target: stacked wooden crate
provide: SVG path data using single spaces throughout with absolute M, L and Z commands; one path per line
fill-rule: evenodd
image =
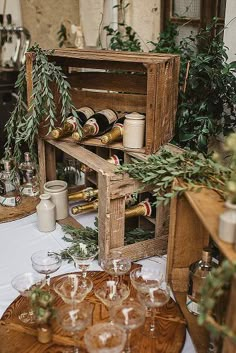
M 100 140 L 95 138 L 88 139 L 77 145 L 69 138 L 58 141 L 52 140 L 46 136 L 39 136 L 39 159 L 41 187 L 46 180 L 56 179 L 56 160 L 55 153 L 56 149 L 63 151 L 95 171 L 96 178 L 89 180 L 97 185 L 99 191 L 98 198 L 99 202 L 98 217 L 100 257 L 106 257 L 110 250 L 117 247 L 133 259 L 137 259 L 158 254 L 166 251 L 167 241 L 167 234 L 164 234 L 165 225 L 167 218 L 167 211 L 162 207 L 158 207 L 156 219 L 146 221 L 154 224 L 155 232 L 155 238 L 130 245 L 124 246 L 125 220 L 125 195 L 140 190 L 141 185 L 128 176 L 115 173 L 116 167 L 109 164 L 106 160 L 113 152 L 122 153 L 125 161 L 130 159 L 129 154 L 137 153 L 136 158 L 143 158 L 142 156 L 157 152 L 160 147 L 170 141 L 174 133 L 177 104 L 179 65 L 179 57 L 175 55 L 168 55 L 106 51 L 65 49 L 66 50 L 55 50 L 49 59 L 61 66 L 66 74 L 71 85 L 71 93 L 73 102 L 76 107 L 89 106 L 96 111 L 108 108 L 113 109 L 118 112 L 121 116 L 126 113 L 135 111 L 146 114 L 146 131 L 144 148 L 136 150 L 125 149 L 121 143 L 115 143 L 107 147 L 101 144 Z M 27 57 L 28 89 L 28 97 L 30 102 L 32 90 L 31 78 L 33 65 L 33 56 L 29 53 Z M 58 114 L 58 125 L 61 118 Z

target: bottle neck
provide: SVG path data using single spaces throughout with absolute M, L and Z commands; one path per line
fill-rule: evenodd
M 98 208 L 98 200 L 96 200 L 91 202 L 90 202 L 84 205 L 80 205 L 78 206 L 72 207 L 71 211 L 73 215 L 80 213 L 91 210 L 97 210 Z
M 88 201 L 90 200 L 98 195 L 98 189 L 94 189 L 90 187 L 79 192 L 72 194 L 68 196 L 69 201 L 75 200 L 74 201 L 84 200 Z
M 104 144 L 110 144 L 108 143 L 113 142 L 121 139 L 123 135 L 123 127 L 121 127 L 121 124 L 118 124 L 114 126 L 110 132 L 106 134 L 101 137 L 101 142 Z
M 92 136 L 96 135 L 99 131 L 99 129 L 98 125 L 94 122 L 93 123 L 85 124 L 83 128 L 83 137 Z
M 152 213 L 152 208 L 151 204 L 147 201 L 143 201 L 136 206 L 134 206 L 125 210 L 125 218 L 131 218 L 141 216 L 145 216 L 150 217 Z

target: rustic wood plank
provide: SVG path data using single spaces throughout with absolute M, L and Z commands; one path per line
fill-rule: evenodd
M 58 148 L 62 151 L 68 154 L 74 158 L 85 164 L 90 168 L 98 172 L 103 171 L 104 173 L 108 173 L 113 174 L 113 173 L 116 168 L 116 167 L 87 149 L 73 142 L 69 139 L 68 139 L 57 141 L 49 139 L 45 141 L 47 143 L 57 147 Z M 122 175 L 116 175 L 117 179 L 122 178 Z
M 112 90 L 110 91 L 124 92 L 146 94 L 147 90 L 146 91 L 147 79 L 146 75 L 142 75 L 122 73 L 100 72 L 73 72 L 68 77 L 68 82 L 70 83 L 71 87 L 80 89 L 84 88 L 91 89 Z
M 123 151 L 138 153 L 144 153 L 146 148 L 136 149 L 125 148 L 121 142 L 116 142 L 109 145 L 106 145 L 102 144 L 99 138 L 88 138 L 90 139 L 83 140 L 81 143 L 81 145 L 89 146 L 93 146 L 100 147 L 106 149 L 115 149 Z
M 46 168 L 46 173 L 47 179 L 48 181 L 55 180 L 57 179 L 56 174 L 56 154 L 55 147 L 51 145 L 46 143 L 45 146 L 45 150 Z
M 39 169 L 38 173 L 40 189 L 40 192 L 43 193 L 43 187 L 46 182 L 46 164 L 45 147 L 45 143 L 46 143 L 43 139 L 39 138 L 38 139 L 38 155 Z
M 105 108 L 103 107 L 108 107 L 117 111 L 122 111 L 131 112 L 136 111 L 140 113 L 146 113 L 146 95 L 132 94 L 109 93 L 104 91 L 103 92 L 83 91 L 79 90 L 71 89 L 71 95 L 73 103 L 77 107 L 85 106 L 89 106 L 96 110 L 101 110 Z
M 119 247 L 124 245 L 125 223 L 125 197 L 121 197 L 110 201 L 110 215 L 112 222 L 111 221 L 110 236 L 110 247 L 111 249 Z
M 111 224 L 113 220 L 110 214 L 111 210 L 110 191 L 110 180 L 109 175 L 98 173 L 98 218 L 99 220 L 98 225 L 99 239 L 98 237 L 99 253 L 99 261 L 107 256 L 111 247 Z
M 228 325 L 233 332 L 236 333 L 236 314 L 235 316 L 236 310 L 236 299 L 235 301 L 236 295 L 236 275 L 233 279 L 230 292 L 230 296 L 229 300 L 227 313 L 226 318 L 226 325 Z M 235 353 L 236 351 L 236 344 L 232 342 L 233 341 L 226 337 L 224 341 L 223 349 L 223 353 Z
M 154 131 L 154 119 L 156 115 L 156 98 L 158 86 L 157 88 L 157 68 L 156 64 L 150 64 L 149 66 L 148 64 L 147 75 L 148 79 L 147 80 L 147 95 L 146 114 L 146 118 L 145 147 L 145 154 L 149 154 L 153 152 L 153 135 L 156 134 L 160 134 L 160 131 Z
M 186 307 L 186 293 L 181 293 L 175 292 L 174 294 L 178 304 L 179 304 L 181 310 L 187 320 L 187 326 L 194 345 L 197 353 L 206 353 L 208 349 L 209 343 L 209 334 L 205 327 L 201 326 L 198 325 L 197 321 L 197 317 L 190 313 Z
M 210 233 L 212 238 L 219 248 L 220 251 L 232 262 L 236 261 L 236 252 L 232 244 L 226 243 L 220 239 L 218 235 L 219 215 L 224 212 L 225 208 L 224 206 L 224 202 L 220 196 L 215 191 L 205 188 L 204 187 L 200 193 L 193 192 L 189 192 L 185 193 L 185 196 L 195 213 L 198 217 L 198 219 L 204 226 L 208 233 Z

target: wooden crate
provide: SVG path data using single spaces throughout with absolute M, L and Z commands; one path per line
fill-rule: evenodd
M 228 244 L 220 240 L 218 236 L 218 223 L 219 216 L 224 210 L 224 203 L 217 193 L 211 190 L 203 189 L 200 193 L 188 192 L 182 197 L 172 200 L 170 210 L 170 228 L 168 242 L 167 271 L 167 277 L 171 284 L 178 302 L 188 323 L 189 331 L 198 352 L 203 353 L 207 352 L 208 344 L 208 333 L 205 328 L 198 326 L 196 317 L 190 313 L 186 308 L 186 294 L 188 282 L 189 268 L 190 264 L 200 259 L 203 247 L 208 245 L 210 238 L 214 241 L 225 258 L 232 262 L 236 262 L 236 252 L 231 244 Z M 230 298 L 228 304 L 228 314 L 226 322 L 236 333 L 236 319 L 235 296 L 236 278 L 232 284 Z M 224 344 L 223 353 L 236 353 L 236 347 L 229 339 L 225 339 Z
M 145 144 L 144 148 L 139 151 L 149 154 L 158 150 L 160 146 L 170 141 L 174 134 L 176 111 L 177 107 L 179 64 L 179 59 L 178 55 L 122 52 L 98 50 L 57 49 L 49 59 L 61 66 L 66 74 L 71 85 L 71 93 L 73 102 L 76 107 L 89 106 L 96 111 L 108 108 L 116 110 L 121 117 L 124 113 L 135 111 L 146 114 L 146 131 Z M 27 57 L 28 87 L 28 97 L 30 102 L 30 100 L 32 90 L 30 77 L 32 73 L 33 59 L 33 55 L 28 52 Z M 91 138 L 82 143 L 97 146 L 101 145 L 100 140 L 95 138 Z M 112 148 L 124 149 L 122 143 L 116 143 Z M 57 120 L 60 121 L 60 115 Z
M 166 207 L 158 207 L 156 219 L 154 220 L 155 224 L 155 238 L 129 245 L 124 245 L 125 219 L 125 195 L 134 193 L 141 188 L 141 184 L 127 175 L 118 174 L 114 172 L 116 167 L 105 160 L 101 157 L 82 146 L 78 146 L 69 140 L 59 141 L 39 138 L 38 144 L 39 162 L 39 173 L 41 185 L 41 190 L 46 180 L 52 180 L 56 179 L 56 149 L 60 150 L 86 165 L 97 173 L 98 199 L 98 224 L 99 238 L 100 258 L 104 258 L 109 254 L 110 250 L 115 248 L 121 250 L 123 254 L 134 260 L 165 253 L 167 249 L 167 239 L 166 222 L 168 219 L 168 211 Z M 63 222 L 76 224 L 75 220 L 70 217 Z M 148 191 L 147 188 L 142 191 Z

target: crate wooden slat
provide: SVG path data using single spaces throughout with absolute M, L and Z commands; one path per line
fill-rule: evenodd
M 208 245 L 210 237 L 215 242 L 221 252 L 229 261 L 236 262 L 236 252 L 231 244 L 228 244 L 219 239 L 218 234 L 219 215 L 224 211 L 224 203 L 220 197 L 215 191 L 204 188 L 201 192 L 197 193 L 193 192 L 186 192 L 184 196 L 171 200 L 170 213 L 170 227 L 168 241 L 167 272 L 167 277 L 171 284 L 176 296 L 176 298 L 183 312 L 188 324 L 190 333 L 196 348 L 197 352 L 203 353 L 207 351 L 208 345 L 208 332 L 203 328 L 198 326 L 197 322 L 186 308 L 186 293 L 188 284 L 189 268 L 190 264 L 200 259 L 203 247 Z M 236 279 L 233 279 L 231 292 L 228 304 L 228 314 L 225 322 L 236 332 L 236 316 L 235 297 Z M 235 352 L 236 348 L 229 339 L 225 339 L 224 344 L 223 353 L 230 353 Z
M 72 100 L 77 109 L 83 106 L 90 106 L 96 111 L 108 108 L 114 109 L 120 113 L 126 113 L 135 111 L 146 114 L 145 153 L 149 154 L 157 151 L 161 145 L 169 142 L 174 134 L 176 109 L 177 109 L 178 80 L 179 70 L 179 58 L 177 55 L 146 53 L 132 53 L 112 51 L 94 50 L 77 50 L 57 49 L 49 58 L 57 64 L 62 66 L 71 84 L 71 92 Z M 29 72 L 33 66 L 29 64 Z M 79 70 L 83 72 L 74 72 Z M 89 140 L 85 143 L 89 144 Z

